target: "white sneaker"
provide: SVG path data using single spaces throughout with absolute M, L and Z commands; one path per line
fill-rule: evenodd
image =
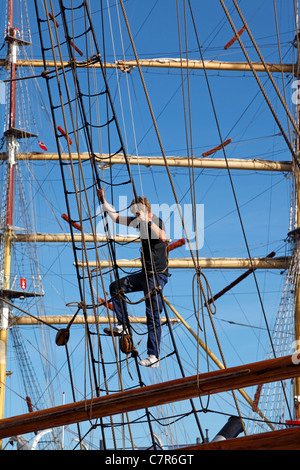
M 146 359 L 139 361 L 139 364 L 146 367 L 159 367 L 159 362 L 160 362 L 158 358 L 157 357 L 153 355 L 149 355 Z
M 114 336 L 121 336 L 124 332 L 124 334 L 128 334 L 128 330 L 126 327 L 125 330 L 122 324 L 116 324 L 112 329 L 112 333 L 113 331 Z M 111 330 L 111 328 L 104 328 L 104 332 L 109 335 L 111 336 L 112 335 Z

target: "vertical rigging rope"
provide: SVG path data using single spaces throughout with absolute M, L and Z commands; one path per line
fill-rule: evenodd
M 59 76 L 62 71 L 63 81 L 67 84 L 65 67 L 58 67 L 59 63 L 55 56 L 54 47 L 58 48 L 61 65 L 62 59 L 61 46 L 58 35 L 56 23 L 54 23 L 57 45 L 55 46 L 51 31 L 47 5 L 45 1 L 45 7 L 53 57 L 55 62 L 56 79 L 59 91 L 60 105 L 56 107 L 53 102 L 49 81 L 49 75 L 45 74 L 51 106 L 54 125 L 56 130 L 58 122 L 56 118 L 57 108 L 61 110 L 64 128 L 64 134 L 67 139 L 67 144 L 70 157 L 70 167 L 72 179 L 75 186 L 74 192 L 79 216 L 78 221 L 81 227 L 83 242 L 83 253 L 88 262 L 88 254 L 84 239 L 84 235 L 82 222 L 84 221 L 81 205 L 82 201 L 82 194 L 86 195 L 85 203 L 91 224 L 93 235 L 95 235 L 93 224 L 93 218 L 89 205 L 88 188 L 85 182 L 83 167 L 80 157 L 78 131 L 82 129 L 88 150 L 90 166 L 94 188 L 101 188 L 101 183 L 91 136 L 92 125 L 88 122 L 83 101 L 84 94 L 82 93 L 78 78 L 76 62 L 69 32 L 65 6 L 62 1 L 59 1 L 61 17 L 63 21 L 68 50 L 76 97 L 76 108 L 78 112 L 75 120 L 71 106 L 72 100 L 66 84 L 67 100 L 73 129 L 72 133 L 68 129 L 66 113 L 64 109 L 65 105 L 62 94 L 62 86 Z M 127 163 L 127 167 L 134 196 L 137 196 L 116 116 L 105 73 L 102 63 L 86 2 L 79 7 L 83 7 L 87 20 L 88 25 L 87 29 L 91 34 L 96 52 L 96 60 L 100 66 L 105 89 L 105 95 L 113 118 L 105 124 L 109 128 L 110 122 L 115 124 L 123 152 Z M 64 173 L 65 164 L 62 159 L 57 131 L 55 136 L 57 144 L 66 201 L 69 220 L 74 220 L 69 199 L 71 192 L 68 190 Z M 73 227 L 70 223 L 70 229 L 72 237 L 72 243 L 81 301 L 84 302 L 84 283 L 85 277 L 80 275 L 79 270 L 77 253 L 78 249 L 75 245 L 73 234 Z M 78 154 L 80 182 L 84 182 L 82 189 L 76 182 L 74 163 L 72 158 L 70 137 L 73 133 Z M 118 270 L 115 251 L 112 242 L 107 221 L 105 225 L 112 265 L 116 279 L 118 279 Z M 93 373 L 97 396 L 100 391 L 96 374 L 95 363 L 88 325 L 86 327 L 92 363 Z M 94 299 L 92 281 L 92 274 L 87 263 L 87 276 L 94 312 L 97 304 Z M 153 445 L 156 445 L 148 411 L 146 410 L 149 428 L 152 437 Z M 40 31 L 44 62 L 45 63 L 45 48 L 43 44 L 41 30 Z M 140 385 L 144 385 L 138 367 L 137 369 Z M 98 249 L 95 245 L 96 258 L 99 263 Z M 52 2 L 51 3 L 51 16 L 55 18 Z M 36 4 L 37 15 L 39 19 L 37 3 Z M 100 268 L 101 279 L 103 280 L 102 275 Z M 85 317 L 85 309 L 82 309 Z M 79 120 L 81 125 L 79 129 Z

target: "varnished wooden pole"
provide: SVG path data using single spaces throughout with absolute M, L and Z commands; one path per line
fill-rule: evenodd
M 139 389 L 122 392 L 69 404 L 0 420 L 0 438 L 4 438 L 17 435 L 88 420 L 137 410 L 188 399 L 198 396 L 204 396 L 254 385 L 296 377 L 300 375 L 300 365 L 294 360 L 293 356 L 288 356 L 279 358 L 201 374 L 194 376 L 139 388 Z
M 175 58 L 174 59 L 164 58 L 160 59 L 148 59 L 140 60 L 140 66 L 144 67 L 176 69 L 187 68 L 194 70 L 203 70 L 204 66 L 206 70 L 231 71 L 249 72 L 252 70 L 247 62 L 233 62 L 215 61 L 211 60 L 202 62 L 201 60 L 182 60 Z M 115 63 L 107 63 L 103 64 L 103 68 L 121 69 L 124 73 L 138 66 L 136 60 L 127 61 L 119 60 Z M 293 74 L 295 70 L 295 65 L 293 64 L 268 63 L 268 69 L 273 73 L 288 73 Z M 44 68 L 43 60 L 33 59 L 27 60 L 17 60 L 17 67 L 31 67 Z M 76 66 L 84 68 L 100 68 L 99 62 L 91 61 L 76 61 Z M 264 65 L 258 62 L 254 62 L 253 65 L 254 69 L 258 72 L 266 72 Z M 45 65 L 48 69 L 51 68 L 53 69 L 56 65 L 53 60 L 47 60 Z M 66 61 L 63 62 L 57 61 L 57 67 L 61 66 L 66 67 L 70 66 L 70 62 Z M 0 61 L 0 66 L 4 67 L 6 64 L 6 59 L 1 58 Z
M 272 259 L 268 258 L 252 258 L 252 265 L 249 258 L 199 258 L 199 264 L 202 269 L 249 269 L 253 266 L 254 269 L 278 269 L 283 270 L 289 268 L 290 258 L 288 257 L 277 257 Z M 194 266 L 192 258 L 170 258 L 168 261 L 168 265 L 170 269 L 194 269 Z M 141 259 L 128 260 L 124 259 L 118 259 L 117 263 L 120 268 L 142 268 Z M 103 268 L 111 267 L 110 261 L 105 260 L 98 262 L 92 260 L 88 262 L 89 267 L 98 269 Z M 78 262 L 78 266 L 81 268 L 87 267 L 85 262 Z
M 189 446 L 181 448 L 181 452 L 184 452 L 188 450 L 259 450 L 300 450 L 300 426 L 296 427 L 293 427 L 286 429 L 264 433 L 232 439 L 215 442 L 194 446 Z

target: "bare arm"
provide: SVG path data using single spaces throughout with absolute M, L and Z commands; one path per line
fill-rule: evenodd
M 138 222 L 144 222 L 148 224 L 150 223 L 150 228 L 157 238 L 163 242 L 167 242 L 166 232 L 151 220 L 152 218 L 152 214 L 148 212 L 140 211 L 136 211 L 136 217 L 119 216 L 115 209 L 106 201 L 103 188 L 97 190 L 98 195 L 103 207 L 104 211 L 106 211 L 114 222 L 120 224 L 130 226 L 137 228 Z
M 104 193 L 104 191 L 102 188 L 97 190 L 97 193 L 99 197 L 102 202 L 103 209 L 107 212 L 111 219 L 116 223 L 125 225 L 129 225 L 132 220 L 132 218 L 125 216 L 119 216 L 119 215 L 113 207 L 106 201 Z

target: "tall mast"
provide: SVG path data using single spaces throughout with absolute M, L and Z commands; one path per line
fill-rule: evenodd
M 2 243 L 3 263 L 0 284 L 0 288 L 1 298 L 7 301 L 20 296 L 19 292 L 11 290 L 11 254 L 12 242 L 14 238 L 13 213 L 14 213 L 14 176 L 17 157 L 17 153 L 19 145 L 18 140 L 23 138 L 36 137 L 35 135 L 16 127 L 16 91 L 17 59 L 19 46 L 25 46 L 30 44 L 19 36 L 17 38 L 17 29 L 13 23 L 13 0 L 9 0 L 8 7 L 8 25 L 6 33 L 7 51 L 6 66 L 9 71 L 9 102 L 7 103 L 8 109 L 8 127 L 4 134 L 6 141 L 6 152 L 5 156 L 7 169 L 7 182 L 5 216 L 2 237 Z M 0 305 L 0 420 L 4 417 L 5 388 L 6 374 L 7 338 L 9 317 L 11 313 L 11 306 L 6 302 L 1 300 Z
M 17 141 L 14 131 L 15 127 L 16 93 L 16 64 L 18 44 L 16 38 L 16 30 L 13 25 L 13 0 L 9 0 L 8 21 L 8 26 L 6 39 L 8 46 L 7 62 L 10 72 L 10 79 L 9 116 L 8 128 L 6 132 L 7 183 L 6 206 L 6 211 L 5 224 L 3 236 L 4 257 L 3 264 L 3 279 L 1 280 L 3 293 L 9 291 L 10 285 L 11 259 L 11 247 L 13 232 L 13 212 L 14 178 L 15 156 Z M 6 363 L 7 341 L 9 308 L 8 304 L 1 302 L 0 307 L 0 419 L 4 417 L 5 388 L 6 374 Z
M 296 207 L 295 236 L 295 242 L 294 249 L 296 253 L 300 248 L 299 241 L 300 243 L 300 233 L 299 235 L 300 227 L 300 174 L 298 164 L 295 167 L 295 189 Z M 296 73 L 298 93 L 297 92 L 296 109 L 296 113 L 297 123 L 300 128 L 300 111 L 299 94 L 300 86 L 299 81 L 300 77 L 299 62 L 300 57 L 299 32 L 299 2 L 297 2 L 296 23 L 296 35 L 297 57 L 297 69 Z M 300 275 L 298 271 L 295 296 L 295 311 L 294 315 L 295 335 L 295 342 L 297 351 L 300 343 Z M 294 378 L 294 395 L 295 417 L 296 421 L 300 419 L 300 378 Z M 299 138 L 296 137 L 295 144 L 298 160 L 299 162 L 299 155 L 300 145 Z

